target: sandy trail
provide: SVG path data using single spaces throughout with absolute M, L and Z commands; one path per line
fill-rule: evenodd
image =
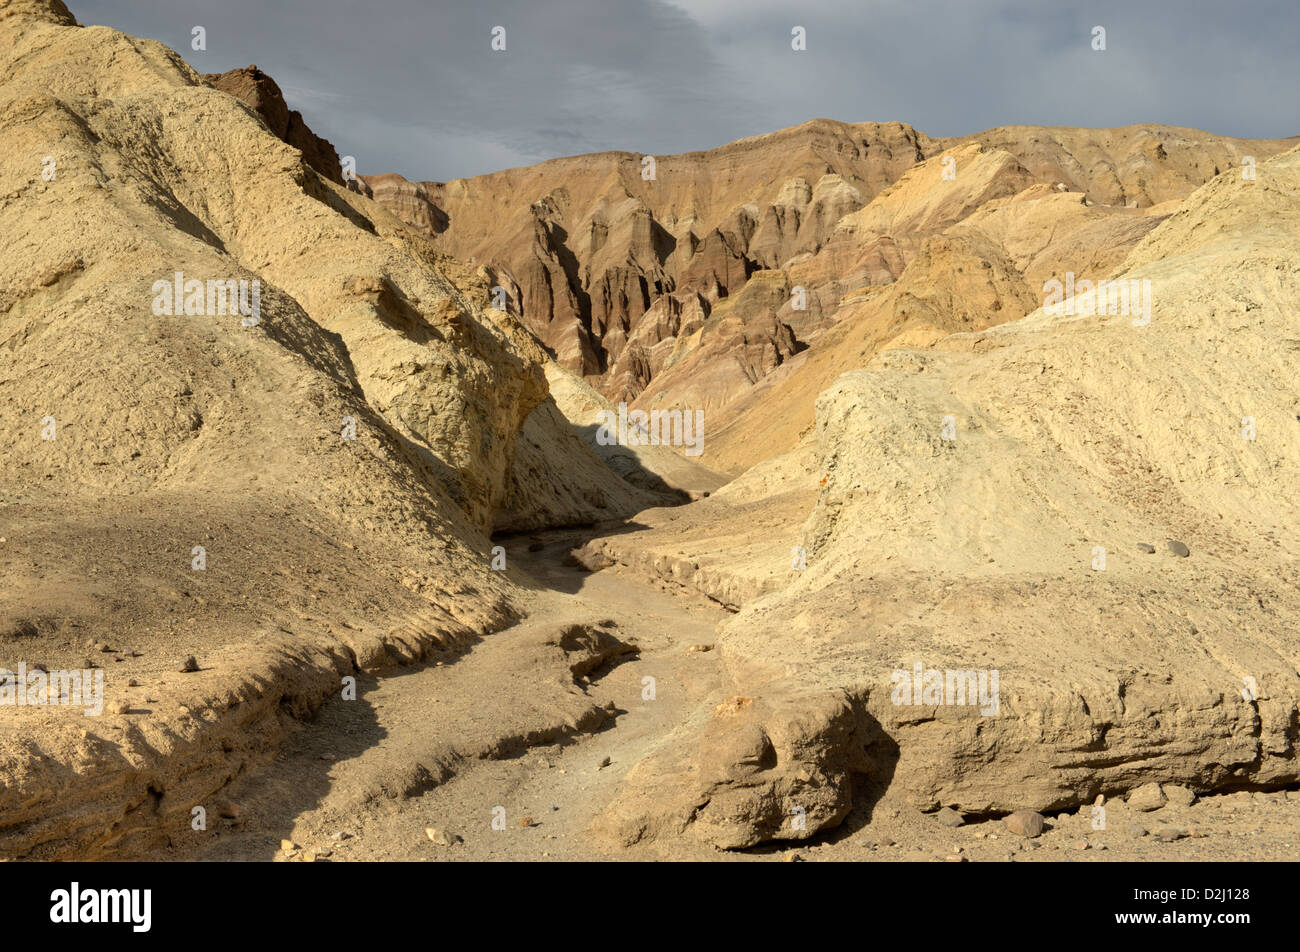
M 226 800 L 214 804 L 207 830 L 172 845 L 186 857 L 206 859 L 279 859 L 281 839 L 355 859 L 430 859 L 426 825 L 451 830 L 465 841 L 453 851 L 456 858 L 598 858 L 581 836 L 626 771 L 679 726 L 707 716 L 722 697 L 717 654 L 686 648 L 713 644 L 716 627 L 729 613 L 703 596 L 663 583 L 636 578 L 618 568 L 592 574 L 564 564 L 565 555 L 583 537 L 561 532 L 505 540 L 512 566 L 525 569 L 540 587 L 529 590 L 526 621 L 484 639 L 456 661 L 358 681 L 357 701 L 330 700 L 316 719 L 296 733 L 270 768 L 230 786 Z M 615 620 L 617 638 L 640 647 L 640 654 L 614 658 L 582 680 L 537 664 L 531 648 L 568 621 Z M 506 831 L 493 830 L 494 807 L 504 807 Z M 612 706 L 619 712 L 602 723 L 591 712 Z M 545 538 L 544 548 L 528 553 L 529 545 Z M 654 699 L 646 699 L 648 678 L 653 678 Z M 351 834 L 340 842 L 331 838 L 340 831 Z M 239 812 L 234 821 L 219 814 Z M 536 824 L 521 828 L 525 816 Z

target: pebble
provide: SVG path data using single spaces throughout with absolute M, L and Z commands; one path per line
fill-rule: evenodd
M 451 847 L 462 841 L 462 838 L 452 832 L 431 827 L 425 829 L 426 837 L 433 843 L 438 846 Z
M 119 700 L 113 704 L 112 709 L 114 713 L 121 715 L 128 714 L 131 708 L 129 701 Z
M 700 652 L 708 652 L 712 650 L 714 646 L 711 644 L 695 644 L 689 646 L 685 649 L 687 653 Z
M 1189 548 L 1180 540 L 1167 540 L 1167 548 L 1175 556 L 1182 558 L 1188 557 L 1190 553 Z
M 967 862 L 967 858 L 965 856 L 955 855 L 949 855 L 944 858 L 948 862 L 953 862 L 962 863 Z
M 1132 822 L 1126 825 L 1127 833 L 1136 838 L 1141 838 L 1147 835 L 1147 831 L 1145 825 L 1137 822 Z
M 299 848 L 296 843 L 289 839 L 282 839 L 280 843 L 280 850 L 286 853 L 295 851 Z
M 180 665 L 178 669 L 181 673 L 190 673 L 198 671 L 199 667 L 196 658 L 192 655 L 188 655 Z
M 1185 837 L 1189 834 L 1186 829 L 1180 827 L 1170 826 L 1163 826 L 1156 830 L 1154 837 L 1162 842 L 1171 842 Z
M 1072 844 L 1072 848 L 1077 851 L 1086 851 L 1089 847 L 1090 844 L 1085 840 L 1077 841 Z
M 529 828 L 537 825 L 531 816 L 525 816 L 520 818 L 519 825 L 522 828 Z
M 963 826 L 965 822 L 964 817 L 958 812 L 949 807 L 944 807 L 935 815 L 938 822 L 945 826 L 952 828 L 957 828 Z
M 1154 554 L 1156 550 L 1155 546 L 1148 543 L 1137 543 L 1136 547 L 1140 551 L 1147 554 Z
M 1040 814 L 1034 811 L 1022 810 L 1010 814 L 1003 819 L 1004 825 L 1012 832 L 1025 837 L 1033 838 L 1041 835 L 1045 828 L 1045 818 Z
M 128 687 L 138 687 L 142 684 L 137 680 L 133 678 L 128 680 Z
M 1196 802 L 1197 798 L 1195 793 L 1187 787 L 1179 785 L 1162 785 L 1161 789 L 1170 803 L 1182 807 L 1190 807 Z
M 606 755 L 600 762 L 597 769 L 601 769 L 610 765 L 612 761 L 610 757 Z

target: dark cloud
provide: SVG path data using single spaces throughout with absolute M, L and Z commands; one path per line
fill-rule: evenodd
M 272 75 L 314 129 L 357 158 L 360 172 L 396 171 L 415 179 L 449 179 L 581 152 L 614 149 L 662 154 L 706 148 L 815 118 L 907 121 L 931 135 L 957 135 L 1006 124 L 1116 126 L 1149 120 L 1253 138 L 1300 134 L 1300 60 L 1293 51 L 1300 11 L 1294 0 L 1098 0 L 1073 7 L 1028 0 L 838 0 L 783 2 L 763 0 L 516 0 L 452 3 L 411 0 L 220 0 L 70 0 L 78 19 L 164 41 L 204 73 L 255 63 Z M 808 50 L 792 52 L 789 33 L 796 24 L 807 29 Z M 507 52 L 490 51 L 491 29 L 507 28 Z M 191 50 L 192 26 L 207 28 L 207 51 Z M 1107 51 L 1091 50 L 1091 30 L 1106 28 Z

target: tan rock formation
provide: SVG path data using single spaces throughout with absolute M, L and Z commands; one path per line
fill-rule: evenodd
M 840 822 L 856 775 L 925 810 L 945 804 L 967 813 L 1065 809 L 1154 781 L 1185 784 L 1195 790 L 1296 782 L 1300 689 L 1292 620 L 1300 612 L 1296 568 L 1300 537 L 1291 487 L 1300 479 L 1299 409 L 1288 382 L 1299 328 L 1293 303 L 1300 288 L 1300 149 L 1260 165 L 1258 182 L 1231 171 L 1205 184 L 1134 249 L 1114 278 L 1150 283 L 1151 314 L 1032 314 L 1014 323 L 945 337 L 934 351 L 891 349 L 837 380 L 817 401 L 818 500 L 802 530 L 808 568 L 780 591 L 749 601 L 718 641 L 736 693 L 752 702 L 700 729 L 689 727 L 636 770 L 599 830 L 615 843 L 679 832 L 727 847 L 802 837 Z

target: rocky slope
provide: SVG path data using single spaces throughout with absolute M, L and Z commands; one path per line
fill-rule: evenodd
M 1246 155 L 1261 161 L 1290 145 L 1285 141 L 1237 140 L 1174 127 L 1142 125 L 1112 131 L 1010 126 L 958 139 L 934 139 L 904 124 L 814 122 L 699 153 L 654 158 L 619 152 L 573 157 L 460 181 L 413 183 L 392 175 L 363 176 L 363 188 L 410 224 L 436 237 L 439 248 L 486 267 L 510 303 L 565 368 L 581 374 L 608 398 L 650 407 L 707 409 L 714 430 L 737 428 L 731 447 L 716 442 L 708 464 L 734 473 L 791 441 L 755 451 L 751 432 L 733 422 L 766 379 L 789 369 L 832 328 L 858 317 L 864 292 L 898 280 L 932 237 L 960 225 L 989 239 L 967 241 L 962 253 L 973 267 L 1001 269 L 1018 288 L 1012 299 L 946 301 L 943 317 L 988 325 L 1023 316 L 1047 279 L 1067 268 L 1082 276 L 1101 277 L 1174 203 L 1223 170 L 1239 168 Z M 799 429 L 811 426 L 811 400 L 799 402 Z M 894 319 L 908 314 L 896 295 Z M 843 351 L 837 340 L 822 349 Z
M 839 377 L 816 401 L 816 463 L 805 483 L 817 497 L 794 543 L 806 550 L 806 570 L 790 569 L 789 538 L 779 526 L 728 543 L 714 579 L 689 569 L 700 544 L 677 547 L 682 581 L 708 588 L 769 575 L 779 590 L 748 597 L 718 642 L 735 697 L 702 726 L 686 726 L 632 772 L 619 800 L 597 826 L 610 843 L 683 834 L 725 847 L 807 837 L 841 821 L 859 795 L 890 793 L 925 811 L 947 806 L 973 814 L 1073 808 L 1156 781 L 1205 791 L 1295 784 L 1299 778 L 1295 725 L 1300 717 L 1300 645 L 1295 634 L 1300 537 L 1292 489 L 1300 478 L 1300 405 L 1289 385 L 1300 340 L 1296 295 L 1300 288 L 1300 149 L 1264 162 L 1254 182 L 1234 170 L 1211 179 L 1137 245 L 1113 276 L 1150 283 L 1151 321 L 1124 314 L 1052 314 L 1039 309 L 1017 322 L 945 336 L 927 351 L 900 346 Z M 695 537 L 718 540 L 731 512 L 753 523 L 755 502 L 789 499 L 789 480 L 773 482 L 758 467 L 707 501 L 717 512 L 695 518 Z M 673 537 L 658 528 L 638 539 L 608 538 L 588 546 L 583 557 L 635 563 Z M 801 466 L 784 466 L 797 487 Z
M 314 134 L 298 111 L 289 108 L 280 89 L 273 79 L 253 64 L 246 68 L 233 69 L 221 74 L 204 74 L 204 79 L 215 88 L 231 95 L 244 102 L 257 113 L 278 138 L 301 151 L 305 162 L 322 176 L 339 185 L 345 185 L 338 154 L 332 143 Z
M 257 113 L 209 85 L 170 49 L 102 27 L 81 28 L 58 0 L 1 0 L 0 10 L 0 353 L 0 429 L 10 436 L 0 463 L 0 668 L 96 669 L 105 676 L 105 708 L 97 718 L 65 706 L 0 707 L 0 846 L 6 855 L 101 855 L 158 840 L 189 823 L 189 810 L 268 755 L 295 716 L 306 716 L 349 675 L 455 650 L 516 618 L 513 583 L 491 566 L 489 531 L 502 527 L 562 525 L 625 516 L 659 498 L 615 477 L 559 416 L 549 396 L 541 349 L 510 315 L 487 308 L 489 288 L 379 206 L 322 176 Z M 199 670 L 178 670 L 191 653 Z

